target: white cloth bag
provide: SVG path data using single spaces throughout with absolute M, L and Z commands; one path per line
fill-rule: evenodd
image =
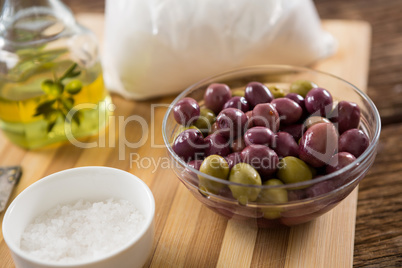
M 110 90 L 118 93 L 129 99 L 145 99 L 180 92 L 193 83 L 208 76 L 244 66 L 264 64 L 280 64 L 305 65 L 327 56 L 334 52 L 336 43 L 330 35 L 322 30 L 319 18 L 311 0 L 143 0 L 106 0 L 106 17 L 103 61 L 106 85 Z

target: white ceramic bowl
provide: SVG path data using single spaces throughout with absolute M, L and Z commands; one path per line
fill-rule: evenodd
M 119 267 L 141 267 L 145 264 L 152 249 L 154 230 L 154 224 L 155 202 L 151 191 L 144 182 L 132 174 L 118 169 L 103 167 L 80 167 L 59 172 L 48 176 L 34 183 L 17 196 L 10 205 L 5 214 L 2 228 L 4 239 L 10 250 L 16 267 L 20 268 L 69 267 L 102 268 Z M 65 264 L 46 262 L 29 255 L 20 249 L 19 245 L 22 232 L 31 221 L 40 214 L 45 212 L 58 204 L 75 202 L 80 199 L 91 201 L 105 200 L 111 198 L 124 199 L 132 202 L 145 218 L 142 229 L 134 236 L 126 246 L 112 251 L 101 258 L 95 260 L 70 264 Z

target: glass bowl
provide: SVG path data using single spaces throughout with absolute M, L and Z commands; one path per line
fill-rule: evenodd
M 375 106 L 366 94 L 350 83 L 333 75 L 302 67 L 271 65 L 255 66 L 235 70 L 207 78 L 190 86 L 179 95 L 171 104 L 164 118 L 162 129 L 164 141 L 175 173 L 180 180 L 197 199 L 212 210 L 229 218 L 252 224 L 256 224 L 261 227 L 291 226 L 307 222 L 329 211 L 350 194 L 364 177 L 375 159 L 381 126 L 379 113 Z M 173 108 L 178 101 L 185 97 L 191 97 L 198 101 L 202 108 L 204 92 L 210 83 L 226 83 L 232 90 L 244 89 L 249 82 L 256 81 L 266 84 L 273 84 L 283 86 L 300 79 L 311 80 L 321 87 L 326 89 L 332 94 L 334 102 L 342 100 L 350 101 L 358 104 L 361 110 L 360 129 L 366 133 L 370 141 L 369 146 L 364 153 L 357 158 L 358 166 L 355 162 L 335 172 L 307 181 L 277 186 L 260 186 L 239 184 L 210 176 L 200 172 L 187 164 L 172 150 L 172 145 L 176 132 L 180 126 L 174 119 Z M 289 201 L 285 203 L 250 202 L 241 205 L 231 194 L 229 187 L 236 185 L 252 189 L 260 188 L 260 194 L 270 189 L 283 189 L 287 191 Z M 198 174 L 213 182 L 218 182 L 226 186 L 217 193 L 208 193 L 198 188 Z

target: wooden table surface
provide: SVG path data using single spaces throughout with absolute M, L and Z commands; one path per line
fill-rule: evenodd
M 383 125 L 378 153 L 376 160 L 368 175 L 360 184 L 358 199 L 355 237 L 354 258 L 354 267 L 402 267 L 402 124 L 402 0 L 314 0 L 315 4 L 321 19 L 355 19 L 368 21 L 372 27 L 372 38 L 368 88 L 368 94 L 379 109 Z M 104 12 L 104 2 L 100 0 L 83 1 L 79 0 L 64 0 L 75 12 Z
M 361 183 L 359 188 L 354 251 L 354 267 L 402 267 L 402 128 L 402 0 L 314 0 L 315 4 L 321 19 L 355 19 L 368 21 L 372 27 L 372 38 L 368 88 L 368 94 L 379 109 L 383 125 L 378 154 L 375 162 L 369 173 Z M 83 1 L 79 0 L 64 0 L 75 12 L 104 12 L 104 2 L 100 0 Z
M 378 153 L 375 163 L 364 180 L 360 184 L 358 199 L 354 254 L 354 267 L 402 267 L 402 144 L 400 140 L 402 133 L 402 13 L 402 0 L 316 0 L 315 4 L 322 19 L 355 19 L 368 21 L 372 26 L 372 46 L 369 74 L 368 93 L 379 109 L 383 125 Z M 65 0 L 75 13 L 82 12 L 104 12 L 104 0 Z M 51 166 L 46 173 L 52 173 Z

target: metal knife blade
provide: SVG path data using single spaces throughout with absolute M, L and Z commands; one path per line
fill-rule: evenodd
M 18 182 L 22 174 L 22 170 L 20 166 L 13 166 L 11 167 L 1 167 L 0 170 L 0 212 L 2 212 L 5 208 L 14 187 Z

